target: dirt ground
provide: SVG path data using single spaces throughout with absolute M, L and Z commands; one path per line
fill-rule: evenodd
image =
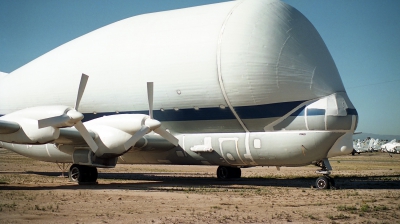
M 400 155 L 391 155 L 384 153 L 367 153 L 359 155 L 330 158 L 337 189 L 329 190 L 318 190 L 312 187 L 317 177 L 315 166 L 292 168 L 282 167 L 280 171 L 273 167 L 261 167 L 242 169 L 243 178 L 229 181 L 220 181 L 216 179 L 216 167 L 210 166 L 118 165 L 116 169 L 99 169 L 98 185 L 78 185 L 58 176 L 62 173 L 56 164 L 36 161 L 0 148 L 0 223 L 183 223 L 284 223 L 288 222 L 301 223 L 400 223 Z

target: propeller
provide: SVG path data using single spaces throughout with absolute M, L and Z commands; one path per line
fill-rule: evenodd
M 147 89 L 148 97 L 149 111 L 149 115 L 152 120 L 153 118 L 153 96 L 154 86 L 153 82 L 147 82 Z
M 38 125 L 39 129 L 51 126 L 56 127 L 68 127 L 72 126 L 77 122 L 83 119 L 83 114 L 75 110 L 69 110 L 68 112 L 63 114 L 59 116 L 52 117 L 39 120 L 38 121 Z
M 153 82 L 147 82 L 147 92 L 148 96 L 149 112 L 149 117 L 145 118 L 142 122 L 142 125 L 139 131 L 136 132 L 124 145 L 125 150 L 127 150 L 131 147 L 135 145 L 137 141 L 138 141 L 145 135 L 151 131 L 153 131 L 158 134 L 162 137 L 164 138 L 172 144 L 176 146 L 178 146 L 179 142 L 179 140 L 174 136 L 161 127 L 161 123 L 157 120 L 153 119 L 153 100 L 154 86 Z
M 83 124 L 81 120 L 84 118 L 83 114 L 78 111 L 79 105 L 85 89 L 89 76 L 82 74 L 80 82 L 76 101 L 74 109 L 69 110 L 68 112 L 61 115 L 44 119 L 38 120 L 38 125 L 39 129 L 42 128 L 51 126 L 56 127 L 69 127 L 73 126 L 77 129 L 91 149 L 95 153 L 99 147 L 97 145 L 86 128 Z

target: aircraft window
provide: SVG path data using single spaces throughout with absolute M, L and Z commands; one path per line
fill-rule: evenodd
M 259 149 L 261 148 L 261 140 L 259 139 L 254 139 L 254 148 Z

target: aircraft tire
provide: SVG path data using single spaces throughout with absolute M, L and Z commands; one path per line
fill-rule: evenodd
M 74 182 L 83 183 L 92 182 L 96 182 L 98 175 L 97 169 L 96 167 L 92 167 L 75 164 L 73 164 L 70 168 L 69 173 L 69 177 L 70 181 Z
M 241 178 L 241 170 L 240 168 L 224 166 L 219 166 L 217 170 L 217 178 L 223 180 L 225 180 L 233 178 Z
M 98 177 L 98 172 L 96 167 L 86 167 L 87 171 L 86 169 L 86 181 L 84 182 L 96 182 Z
M 320 176 L 322 177 L 317 178 L 316 183 L 316 187 L 319 189 L 329 189 L 330 187 L 330 183 L 329 179 L 325 176 Z
M 231 178 L 231 171 L 230 167 L 223 166 L 219 166 L 217 169 L 217 178 L 221 180 L 226 180 Z
M 241 178 L 241 169 L 239 168 L 234 167 L 230 167 L 231 171 L 230 170 L 231 178 Z
M 80 165 L 74 164 L 72 165 L 71 165 L 68 176 L 69 176 L 69 180 L 73 182 L 80 182 L 81 179 L 82 181 L 82 169 Z

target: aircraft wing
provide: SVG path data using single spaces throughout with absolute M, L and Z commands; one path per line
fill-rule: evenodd
M 144 148 L 149 149 L 154 146 L 158 146 L 170 149 L 178 145 L 179 140 L 166 130 L 161 127 L 161 123 L 147 115 L 143 114 L 121 114 L 105 116 L 88 121 L 84 124 L 80 121 L 84 115 L 76 117 L 72 116 L 80 113 L 66 106 L 45 106 L 41 107 L 28 108 L 5 115 L 0 118 L 0 141 L 10 143 L 33 145 L 52 143 L 83 147 L 88 146 L 93 153 L 98 157 L 112 158 L 120 156 L 133 148 L 136 150 Z M 55 112 L 49 116 L 48 111 Z
M 58 105 L 40 106 L 27 108 L 10 113 L 0 117 L 0 141 L 11 143 L 24 144 L 37 144 L 56 143 L 64 145 L 85 146 L 86 144 L 97 157 L 111 158 L 115 158 L 127 152 L 132 148 L 137 148 L 138 144 L 144 147 L 149 143 L 145 135 L 156 135 L 151 138 L 150 146 L 159 144 L 171 148 L 179 145 L 179 140 L 172 134 L 163 128 L 161 122 L 153 118 L 153 82 L 147 82 L 147 90 L 149 105 L 149 115 L 143 114 L 118 114 L 101 117 L 82 123 L 84 115 L 78 111 L 79 105 L 88 79 L 88 75 L 82 74 L 77 96 L 74 108 L 63 105 Z
M 155 134 L 146 134 L 137 141 L 133 147 L 139 150 L 143 150 L 150 151 L 148 150 L 157 151 L 163 151 L 171 149 L 176 146 L 167 140 L 159 135 Z M 75 145 L 84 146 L 82 145 L 88 146 L 85 140 L 76 128 L 60 128 L 60 137 L 53 142 L 55 143 L 67 145 Z M 93 139 L 97 138 L 98 136 L 94 131 L 88 130 L 89 133 Z
M 86 141 L 85 140 L 82 136 L 77 129 L 73 128 L 61 128 L 60 131 L 60 137 L 54 141 L 55 143 L 69 145 L 87 145 Z M 92 131 L 87 130 L 92 138 L 94 138 L 98 135 Z
M 164 138 L 156 134 L 150 133 L 141 137 L 132 147 L 138 150 L 155 150 L 160 151 L 168 150 L 174 147 L 174 145 Z M 69 127 L 67 128 L 60 128 L 60 133 L 59 137 L 51 142 L 59 144 L 79 146 L 87 146 L 89 147 L 87 143 L 80 133 L 76 128 Z M 15 133 L 21 129 L 21 126 L 16 122 L 4 120 L 0 120 L 0 135 L 5 135 Z M 95 131 L 88 130 L 90 137 L 94 139 L 99 138 L 99 136 Z
M 77 145 L 80 145 L 87 144 L 82 136 L 77 129 L 73 128 L 60 128 L 60 137 L 53 142 L 63 144 Z M 16 133 L 18 131 L 22 128 L 21 125 L 16 122 L 13 121 L 3 120 L 0 119 L 0 134 L 4 134 L 4 135 Z M 96 134 L 94 132 L 90 131 L 89 133 L 92 138 L 96 138 Z

